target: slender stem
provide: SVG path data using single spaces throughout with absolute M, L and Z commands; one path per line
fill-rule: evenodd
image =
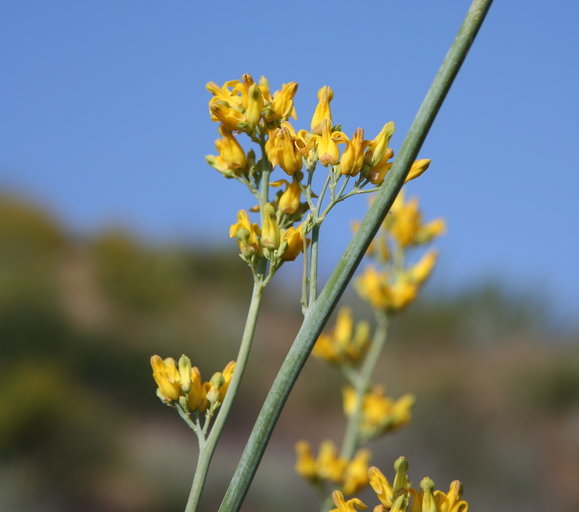
M 348 421 L 341 449 L 341 457 L 350 460 L 358 446 L 360 425 L 363 408 L 363 399 L 368 389 L 370 381 L 387 337 L 389 324 L 389 319 L 386 313 L 381 312 L 377 314 L 377 325 L 373 340 L 357 378 L 355 386 L 356 398 L 356 402 L 354 410 Z
M 307 312 L 304 321 L 268 394 L 220 507 L 219 512 L 235 512 L 239 511 L 275 426 L 291 390 L 312 349 L 313 345 L 334 308 L 402 186 L 410 168 L 469 50 L 493 0 L 474 0 L 460 29 L 435 78 L 412 124 L 400 151 L 377 196 L 318 298 Z
M 320 229 L 320 224 L 316 222 L 313 227 L 311 233 L 310 253 L 309 280 L 308 309 L 316 299 L 317 295 L 317 273 L 319 233 Z
M 208 436 L 201 448 L 193 481 L 185 512 L 193 512 L 197 509 L 207 476 L 209 466 L 220 436 L 238 390 L 247 362 L 255 330 L 256 322 L 261 302 L 263 286 L 261 282 L 255 281 L 250 304 L 233 375 L 223 402 Z

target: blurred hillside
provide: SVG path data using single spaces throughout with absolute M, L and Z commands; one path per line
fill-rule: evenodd
M 85 239 L 71 236 L 48 212 L 21 199 L 0 196 L 0 501 L 3 512 L 46 511 L 170 512 L 183 510 L 196 456 L 195 438 L 177 416 L 157 400 L 149 363 L 151 353 L 176 356 L 186 352 L 206 376 L 235 357 L 250 292 L 250 274 L 236 256 L 235 244 L 214 250 L 149 244 L 121 230 L 110 229 Z M 428 473 L 441 488 L 457 477 L 463 481 L 472 510 L 576 511 L 579 504 L 579 333 L 557 334 L 545 306 L 532 295 L 502 289 L 495 283 L 480 283 L 454 295 L 431 293 L 411 307 L 396 323 L 377 376 L 395 396 L 409 391 L 418 395 L 414 421 L 407 428 L 375 443 L 373 462 L 389 474 L 393 460 L 404 453 L 411 461 L 410 474 L 415 482 Z M 314 493 L 293 473 L 293 443 L 300 438 L 340 440 L 343 429 L 339 375 L 316 361 L 309 362 L 289 401 L 247 501 L 245 511 L 319 510 Z M 266 392 L 298 328 L 301 316 L 297 296 L 287 272 L 269 288 L 258 327 L 252 361 L 209 477 L 204 510 L 215 510 Z M 362 317 L 369 314 L 351 293 L 343 301 L 352 304 Z

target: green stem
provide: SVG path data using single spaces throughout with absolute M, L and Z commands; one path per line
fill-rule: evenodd
M 317 293 L 317 274 L 318 252 L 319 234 L 320 224 L 316 222 L 313 227 L 311 233 L 310 253 L 309 258 L 310 262 L 309 269 L 309 280 L 308 309 L 316 299 Z
M 185 512 L 193 512 L 197 509 L 206 479 L 210 463 L 225 423 L 231 409 L 247 364 L 249 354 L 255 330 L 256 322 L 261 302 L 263 286 L 261 282 L 255 281 L 250 304 L 233 375 L 222 405 L 219 410 L 215 421 L 205 442 L 201 447 L 193 481 Z
M 410 168 L 469 50 L 493 0 L 474 0 L 460 29 L 435 78 L 414 120 L 391 170 L 388 174 L 373 203 L 318 298 L 308 310 L 303 323 L 267 396 L 220 507 L 219 512 L 235 512 L 239 511 L 287 398 L 324 325 L 338 301 L 402 186 Z
M 341 457 L 351 461 L 355 451 L 358 447 L 359 435 L 359 430 L 363 408 L 363 399 L 368 389 L 371 378 L 388 335 L 389 319 L 386 313 L 381 312 L 377 314 L 377 325 L 370 349 L 367 354 L 359 373 L 355 388 L 356 394 L 356 404 L 353 412 L 348 421 L 341 449 Z

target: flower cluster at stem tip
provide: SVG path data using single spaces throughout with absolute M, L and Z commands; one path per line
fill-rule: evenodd
M 435 489 L 434 481 L 427 477 L 423 478 L 418 489 L 412 487 L 407 475 L 408 463 L 404 457 L 400 457 L 394 464 L 396 474 L 392 485 L 377 467 L 371 467 L 368 471 L 368 479 L 379 503 L 372 511 L 377 512 L 468 512 L 468 503 L 461 499 L 463 491 L 462 485 L 458 480 L 451 482 L 448 493 Z M 336 507 L 329 512 L 355 512 L 369 508 L 359 498 L 345 499 L 341 491 L 333 491 L 332 499 Z
M 292 261 L 308 247 L 307 235 L 335 204 L 354 194 L 370 192 L 382 183 L 392 164 L 393 150 L 388 146 L 395 129 L 393 122 L 386 123 L 374 139 L 365 139 L 363 129 L 358 127 L 350 138 L 333 119 L 330 105 L 335 93 L 328 85 L 318 90 L 318 102 L 308 128 L 296 129 L 289 120 L 298 118 L 293 100 L 299 85 L 295 82 L 284 83 L 280 89 L 272 93 L 265 77 L 256 82 L 250 74 L 244 74 L 241 79 L 228 81 L 221 86 L 211 81 L 206 86 L 212 96 L 209 102 L 210 118 L 219 124 L 218 130 L 221 137 L 215 143 L 218 155 L 207 155 L 206 161 L 226 178 L 238 180 L 248 188 L 259 204 L 247 210 L 239 210 L 236 223 L 230 227 L 230 237 L 237 239 L 241 256 L 257 276 L 266 259 L 273 273 L 284 261 Z M 312 178 L 318 164 L 328 169 L 328 185 L 318 194 L 314 192 Z M 430 160 L 422 159 L 415 162 L 409 172 L 407 181 L 421 175 L 428 167 Z M 258 155 L 253 149 L 245 150 L 238 139 L 241 133 L 259 147 Z M 288 178 L 270 181 L 270 175 L 278 166 Z M 327 188 L 331 190 L 331 198 L 324 211 L 320 208 Z M 260 212 L 260 223 L 252 222 L 249 212 Z M 354 178 L 354 187 L 348 191 L 345 186 L 350 178 Z M 343 178 L 343 187 L 337 193 L 337 183 Z M 278 189 L 270 198 L 270 187 Z
M 210 421 L 211 417 L 223 402 L 235 369 L 235 361 L 230 361 L 221 372 L 215 372 L 209 381 L 202 382 L 200 370 L 196 367 L 192 367 L 190 359 L 184 355 L 180 357 L 178 363 L 170 357 L 164 359 L 155 354 L 151 358 L 151 366 L 153 370 L 153 377 L 157 386 L 157 395 L 162 402 L 172 407 L 178 407 L 182 413 L 188 416 L 193 412 L 198 419 L 200 414 L 205 413 L 205 422 Z

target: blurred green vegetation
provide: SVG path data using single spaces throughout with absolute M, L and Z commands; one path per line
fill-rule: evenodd
M 176 415 L 156 399 L 148 359 L 152 353 L 177 356 L 186 351 L 206 376 L 234 357 L 250 290 L 250 276 L 233 247 L 198 250 L 190 247 L 154 245 L 124 231 L 111 228 L 83 241 L 71 236 L 47 211 L 20 199 L 3 196 L 0 200 L 0 480 L 1 510 L 148 512 L 182 510 L 195 460 L 195 441 Z M 450 296 L 433 293 L 414 304 L 397 322 L 377 376 L 394 395 L 412 391 L 418 398 L 414 422 L 406 429 L 374 445 L 374 462 L 388 472 L 395 457 L 408 455 L 415 482 L 428 473 L 442 486 L 458 477 L 465 483 L 472 510 L 557 510 L 569 512 L 579 509 L 579 440 L 576 427 L 579 414 L 579 353 L 576 333 L 556 338 L 549 328 L 548 308 L 529 295 L 501 289 L 497 284 L 487 283 Z M 315 443 L 326 437 L 341 438 L 340 376 L 312 360 L 296 387 L 248 499 L 247 511 L 318 509 L 313 493 L 293 473 L 293 442 L 305 436 Z M 216 461 L 205 499 L 206 510 L 214 510 L 259 406 L 300 322 L 299 305 L 290 280 L 270 287 L 257 334 L 252 362 Z M 369 315 L 357 304 L 360 315 Z

